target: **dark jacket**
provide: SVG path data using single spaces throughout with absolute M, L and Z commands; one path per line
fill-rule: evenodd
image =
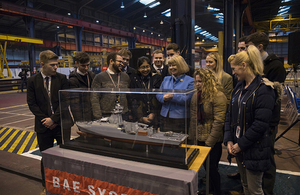
M 271 164 L 270 160 L 271 152 L 271 144 L 269 134 L 269 125 L 274 107 L 275 101 L 275 92 L 258 74 L 246 90 L 244 89 L 245 83 L 244 81 L 238 83 L 233 92 L 230 107 L 229 105 L 229 110 L 226 114 L 225 124 L 224 141 L 226 146 L 228 141 L 232 141 L 235 145 L 237 142 L 242 151 L 238 155 L 238 157 L 243 163 L 246 168 L 250 170 L 263 172 L 269 169 Z M 238 139 L 236 135 L 237 126 L 240 126 L 241 130 L 241 134 Z M 238 102 L 240 102 L 241 108 L 239 115 L 239 109 Z M 240 119 L 240 123 L 238 125 L 237 121 L 238 115 Z M 244 93 L 243 98 L 239 98 L 241 93 Z
M 154 113 L 156 117 L 156 119 L 159 114 L 159 111 L 161 106 L 159 102 L 156 99 L 155 95 L 151 94 L 142 95 L 138 94 L 134 94 L 130 96 L 128 104 L 132 112 L 132 115 L 135 121 L 139 120 L 140 121 L 142 117 L 147 117 L 150 113 Z M 159 89 L 160 85 L 161 85 L 162 79 L 160 75 L 151 73 L 145 78 L 139 73 L 135 74 L 131 74 L 130 78 L 131 82 L 130 84 L 130 88 L 146 89 Z
M 283 64 L 278 57 L 274 54 L 269 54 L 269 55 L 264 61 L 264 77 L 273 82 L 278 81 L 276 82 L 283 83 L 285 80 L 286 76 L 286 72 Z
M 89 86 L 88 87 L 88 83 L 81 78 L 83 77 L 79 75 L 76 71 L 77 70 L 75 70 L 70 73 L 69 78 L 70 88 L 90 88 L 93 80 L 95 76 L 95 73 L 91 72 L 93 71 L 88 71 L 89 82 Z
M 153 64 L 151 64 L 151 69 L 152 73 L 160 75 L 162 80 L 163 80 L 165 76 L 170 76 L 169 72 L 168 71 L 168 65 L 164 65 L 164 66 L 161 72 L 156 70 L 153 66 Z
M 41 120 L 48 117 L 52 119 L 54 123 L 58 124 L 58 128 L 60 125 L 60 112 L 59 103 L 60 105 L 59 98 L 59 90 L 65 89 L 69 89 L 69 84 L 67 79 L 65 75 L 58 73 L 51 77 L 51 86 L 50 90 L 51 96 L 51 101 L 53 108 L 53 114 L 51 111 L 49 97 L 46 90 L 44 86 L 44 81 L 40 72 L 28 79 L 27 92 L 27 102 L 30 110 L 35 116 L 35 131 L 41 133 L 45 132 L 48 129 L 42 124 Z M 68 111 L 66 109 L 66 113 L 62 115 L 70 120 Z M 68 107 L 63 105 L 66 104 L 62 104 L 63 109 Z M 60 103 L 66 103 L 62 99 Z M 69 125 L 74 125 L 70 123 Z
M 136 69 L 133 68 L 129 66 L 127 66 L 127 69 L 125 73 L 127 73 L 129 77 L 131 74 L 136 74 L 137 73 Z
M 75 121 L 89 121 L 93 120 L 93 116 L 91 103 L 90 98 L 90 93 L 84 92 L 80 93 L 70 93 L 70 107 Z M 70 72 L 69 78 L 70 88 L 91 88 L 92 82 L 96 74 L 91 71 L 88 71 L 88 75 L 89 81 L 83 79 L 83 77 L 75 71 Z

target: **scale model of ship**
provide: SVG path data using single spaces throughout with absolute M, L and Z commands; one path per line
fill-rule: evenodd
M 188 136 L 187 134 L 176 133 L 172 132 L 161 132 L 155 133 L 154 129 L 146 124 L 135 122 L 127 122 L 122 119 L 122 115 L 123 107 L 118 103 L 117 103 L 110 117 L 103 118 L 99 120 L 95 121 L 91 121 L 77 122 L 76 123 L 80 131 L 97 136 L 105 138 L 128 142 L 140 143 L 154 145 L 169 145 L 178 146 L 184 141 L 185 141 Z

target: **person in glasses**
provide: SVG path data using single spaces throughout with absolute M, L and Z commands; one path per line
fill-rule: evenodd
M 131 101 L 132 105 L 132 116 L 134 121 L 138 121 L 145 124 L 152 125 L 157 125 L 158 112 L 159 104 L 154 95 L 147 94 L 145 95 L 132 95 Z M 149 91 L 153 89 L 159 89 L 162 81 L 161 76 L 151 72 L 151 63 L 149 58 L 145 56 L 141 56 L 143 57 L 138 58 L 137 65 L 138 69 L 137 74 L 131 74 L 130 79 L 131 79 L 130 88 L 138 88 L 144 90 Z
M 115 52 L 111 52 L 107 57 L 107 64 L 109 65 L 107 70 L 97 74 L 92 83 L 92 87 L 95 91 L 99 88 L 109 88 L 114 89 L 125 88 L 129 88 L 130 83 L 130 79 L 128 75 L 124 72 L 122 72 L 123 64 L 123 60 L 122 56 Z M 93 116 L 95 120 L 100 119 L 104 117 L 110 116 L 114 108 L 115 108 L 116 102 L 119 102 L 122 107 L 123 105 L 123 112 L 124 114 L 128 112 L 128 108 L 126 94 L 102 93 L 98 93 L 96 92 L 91 95 L 91 102 L 92 106 Z
M 246 46 L 245 42 L 246 40 L 246 36 L 244 36 L 240 38 L 238 44 L 238 53 L 242 51 L 245 51 L 246 50 Z

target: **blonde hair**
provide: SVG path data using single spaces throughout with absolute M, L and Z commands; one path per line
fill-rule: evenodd
M 223 64 L 220 56 L 217 52 L 212 52 L 207 55 L 208 56 L 212 58 L 216 61 L 216 68 L 215 73 L 217 77 L 218 80 L 221 81 L 222 75 L 223 71 L 224 72 L 223 68 Z
M 53 60 L 53 59 L 57 60 L 58 58 L 58 57 L 53 51 L 49 50 L 44 50 L 46 51 L 42 51 L 39 55 L 39 59 L 40 63 L 43 62 L 44 64 L 48 63 L 49 60 Z
M 219 82 L 218 82 L 214 72 L 211 70 L 207 68 L 197 68 L 195 71 L 194 75 L 194 79 L 196 79 L 196 75 L 200 75 L 199 76 L 202 81 L 202 91 L 201 96 L 203 103 L 207 102 L 211 102 L 215 97 L 218 91 L 220 91 L 224 93 L 224 89 Z
M 178 74 L 180 75 L 185 73 L 189 71 L 189 68 L 186 62 L 182 56 L 178 55 L 174 56 L 168 61 L 168 64 L 176 65 L 177 66 Z M 171 74 L 170 70 L 169 68 L 169 73 Z
M 250 71 L 251 71 L 256 75 L 263 75 L 263 68 L 264 68 L 260 52 L 259 51 L 255 46 L 251 45 L 249 45 L 247 51 L 243 51 L 233 55 L 229 56 L 228 61 L 230 63 L 236 65 L 241 66 L 243 62 L 247 63 L 249 66 Z

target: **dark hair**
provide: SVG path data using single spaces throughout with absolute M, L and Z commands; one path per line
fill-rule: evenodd
M 109 65 L 111 59 L 114 61 L 116 61 L 116 56 L 119 55 L 121 55 L 115 52 L 113 52 L 111 53 L 107 56 L 107 65 Z
M 76 52 L 75 57 L 75 61 L 79 62 L 80 64 L 84 64 L 90 61 L 89 55 L 85 52 L 83 51 L 79 51 L 81 52 Z
M 266 50 L 269 43 L 269 38 L 267 34 L 263 32 L 255 32 L 255 33 L 248 35 L 245 42 L 247 45 L 247 43 L 252 42 L 256 47 L 260 44 L 264 45 L 263 46 L 263 49 Z
M 171 43 L 166 46 L 166 50 L 171 50 L 172 49 L 176 52 L 180 51 L 179 46 L 175 43 Z
M 126 49 L 121 49 L 118 53 L 119 55 L 124 56 L 129 56 L 129 58 L 132 58 L 132 54 L 130 50 Z
M 141 56 L 143 57 L 138 58 L 137 63 L 137 65 L 138 69 L 144 62 L 147 62 L 150 66 L 150 62 L 151 63 L 149 58 L 145 56 Z
M 242 36 L 239 40 L 239 42 L 245 42 L 247 37 L 248 36 Z

